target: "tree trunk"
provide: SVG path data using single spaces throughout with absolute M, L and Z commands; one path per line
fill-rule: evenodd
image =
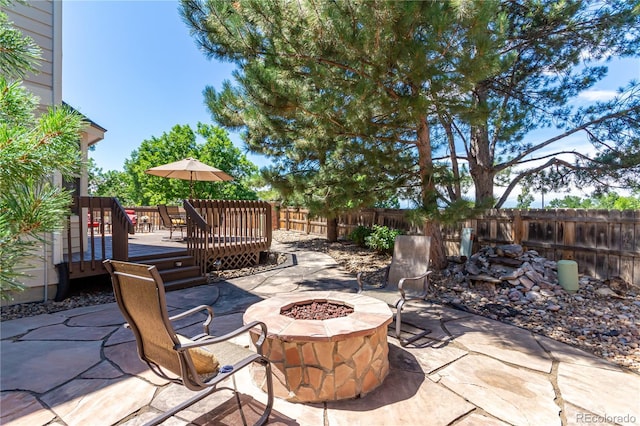
M 422 204 L 425 209 L 429 210 L 437 208 L 435 196 L 435 185 L 433 179 L 433 163 L 430 139 L 430 129 L 425 117 L 422 116 L 417 131 L 417 143 L 419 170 L 421 185 Z
M 461 182 L 457 153 L 455 145 L 455 139 L 452 128 L 451 122 L 447 120 L 440 114 L 440 121 L 445 130 L 449 146 L 451 164 L 451 168 L 453 175 L 453 182 L 448 185 L 451 201 L 457 201 L 462 199 Z
M 431 265 L 434 270 L 440 270 L 444 269 L 448 266 L 448 262 L 444 246 L 444 242 L 441 229 L 441 225 L 439 223 L 432 221 L 426 221 L 423 228 L 425 235 L 431 236 L 431 249 L 430 253 Z
M 417 132 L 417 144 L 419 159 L 419 167 L 422 186 L 422 197 L 423 207 L 428 211 L 433 211 L 437 210 L 437 201 L 435 187 L 435 183 L 433 177 L 433 164 L 431 147 L 430 142 L 430 130 L 425 117 L 421 117 Z M 443 269 L 447 267 L 448 262 L 446 256 L 440 225 L 437 221 L 430 219 L 424 226 L 425 235 L 431 236 L 431 261 L 434 269 Z
M 493 162 L 493 154 L 491 144 L 489 140 L 488 128 L 486 122 L 481 124 L 473 124 L 471 127 L 471 143 L 469 161 L 469 170 L 474 182 L 475 192 L 475 200 L 477 206 L 493 207 L 494 199 L 494 192 L 493 194 L 495 172 Z M 476 107 L 479 115 L 487 109 L 487 94 L 485 89 L 481 86 L 475 89 L 476 103 Z
M 338 222 L 337 218 L 327 218 L 327 240 L 330 242 L 336 242 L 338 238 Z
M 494 184 L 494 174 L 492 170 L 479 166 L 475 168 L 471 167 L 471 161 L 470 164 L 470 172 L 473 178 L 475 190 L 475 200 L 477 206 L 483 206 L 487 208 L 492 208 L 495 202 L 493 190 Z

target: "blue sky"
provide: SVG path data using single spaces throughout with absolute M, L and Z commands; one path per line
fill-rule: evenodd
M 198 122 L 213 123 L 205 106 L 202 92 L 207 85 L 220 89 L 224 79 L 231 79 L 233 65 L 207 59 L 197 46 L 179 15 L 177 1 L 88 1 L 69 0 L 63 2 L 63 99 L 91 119 L 108 130 L 104 138 L 90 155 L 103 170 L 122 170 L 124 162 L 142 141 L 169 131 L 175 124 L 189 124 L 194 128 Z M 610 98 L 619 86 L 626 85 L 629 80 L 640 78 L 640 60 L 611 61 L 608 77 L 578 99 L 591 102 Z M 230 138 L 257 166 L 262 167 L 271 163 L 264 157 L 247 153 L 238 134 L 231 133 Z M 562 142 L 565 147 L 575 148 L 585 143 L 584 135 L 576 135 Z M 509 205 L 513 205 L 520 191 L 513 191 Z M 541 207 L 541 197 L 537 195 L 533 207 Z M 549 194 L 544 198 L 547 202 L 556 196 Z
M 213 123 L 205 106 L 202 92 L 208 84 L 220 89 L 223 80 L 230 79 L 233 65 L 209 60 L 199 50 L 178 13 L 178 3 L 173 1 L 64 1 L 63 6 L 63 99 L 99 125 L 107 129 L 104 140 L 98 143 L 90 155 L 103 170 L 122 170 L 124 162 L 142 141 L 169 131 L 175 124 L 190 124 L 194 129 L 198 122 Z M 269 164 L 266 158 L 247 154 L 248 158 L 260 167 Z M 231 140 L 246 153 L 238 134 L 231 134 Z

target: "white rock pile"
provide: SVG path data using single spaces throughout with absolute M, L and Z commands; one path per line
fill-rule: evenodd
M 469 258 L 450 262 L 449 268 L 443 272 L 442 280 L 434 280 L 440 302 L 465 310 L 519 326 L 581 348 L 640 373 L 640 290 L 618 278 L 605 281 L 585 276 L 580 277 L 578 291 L 570 294 L 558 283 L 556 262 L 546 259 L 533 250 L 525 251 L 521 246 L 513 244 L 494 247 L 484 247 Z

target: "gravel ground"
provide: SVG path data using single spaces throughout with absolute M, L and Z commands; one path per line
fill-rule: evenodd
M 617 294 L 611 291 L 603 281 L 581 276 L 579 292 L 573 294 L 557 292 L 527 303 L 510 301 L 505 291 L 490 292 L 477 289 L 453 279 L 456 265 L 452 265 L 450 269 L 432 274 L 432 301 L 518 326 L 585 350 L 635 372 L 640 372 L 640 296 L 636 288 L 632 288 L 624 294 Z M 376 253 L 347 242 L 328 243 L 326 239 L 316 236 L 284 231 L 274 231 L 273 240 L 300 248 L 327 253 L 350 273 L 363 272 L 366 280 L 370 282 L 382 282 L 384 270 L 391 260 L 390 256 Z M 61 302 L 40 302 L 1 307 L 0 312 L 0 321 L 115 301 L 108 280 L 97 282 L 78 287 L 83 289 Z M 273 268 L 285 260 L 286 256 L 278 254 L 277 258 L 271 258 L 268 263 L 249 268 L 220 272 L 219 276 L 212 275 L 211 281 L 238 277 Z

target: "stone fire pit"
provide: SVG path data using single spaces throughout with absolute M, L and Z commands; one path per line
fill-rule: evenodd
M 352 398 L 366 394 L 380 385 L 388 374 L 389 368 L 387 334 L 387 326 L 392 320 L 392 313 L 386 303 L 364 295 L 331 291 L 304 292 L 274 297 L 255 304 L 248 308 L 243 317 L 245 324 L 255 320 L 266 323 L 268 330 L 267 339 L 263 346 L 264 355 L 271 360 L 274 379 L 274 391 L 276 396 L 293 402 L 319 402 Z M 296 319 L 281 314 L 291 308 L 309 305 L 313 302 L 320 306 L 325 302 L 343 307 L 345 311 L 353 307 L 353 312 L 341 317 L 328 319 Z M 254 364 L 250 368 L 253 382 L 264 389 L 266 385 L 264 368 Z M 256 341 L 259 335 L 251 332 L 252 343 Z

